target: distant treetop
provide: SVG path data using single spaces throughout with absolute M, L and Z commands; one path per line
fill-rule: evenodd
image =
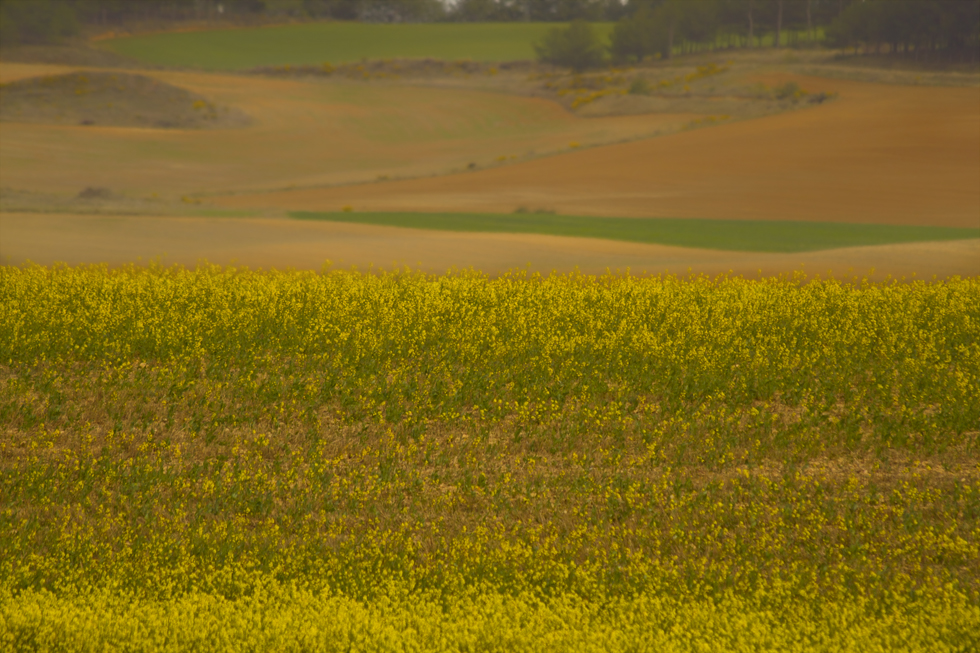
M 801 45 L 821 41 L 834 47 L 927 60 L 980 63 L 980 3 L 976 0 L 1 0 L 0 5 L 0 46 L 57 42 L 79 33 L 81 26 L 115 26 L 136 23 L 196 21 L 317 20 L 356 20 L 365 22 L 506 21 L 568 22 L 577 21 L 617 21 L 608 50 L 613 60 L 623 62 L 705 48 Z M 556 40 L 548 49 L 559 47 Z

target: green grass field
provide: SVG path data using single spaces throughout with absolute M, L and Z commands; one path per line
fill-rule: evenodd
M 605 218 L 535 213 L 504 214 L 411 213 L 293 212 L 290 217 L 303 220 L 317 220 L 460 232 L 519 233 L 592 238 L 732 251 L 777 252 L 800 252 L 873 245 L 980 238 L 980 230 L 959 228 L 836 223 L 752 221 L 693 219 L 667 219 Z
M 325 22 L 276 27 L 189 32 L 171 32 L 106 40 L 102 45 L 113 52 L 151 64 L 191 67 L 209 70 L 238 70 L 267 65 L 342 63 L 364 59 L 405 58 L 432 58 L 446 60 L 503 61 L 532 59 L 535 55 L 532 44 L 540 40 L 547 31 L 555 27 L 553 23 L 456 23 L 391 25 L 344 22 Z M 611 30 L 611 24 L 598 24 L 599 33 L 606 34 Z

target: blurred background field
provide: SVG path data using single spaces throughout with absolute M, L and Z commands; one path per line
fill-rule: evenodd
M 298 25 L 155 34 L 113 38 L 100 41 L 100 47 L 147 64 L 184 67 L 208 70 L 242 70 L 262 66 L 272 66 L 354 62 L 366 59 L 419 58 L 496 62 L 533 59 L 535 55 L 532 44 L 539 41 L 553 25 L 548 23 L 505 23 L 379 24 L 342 22 L 330 22 Z M 597 27 L 606 35 L 611 29 L 611 24 L 605 23 Z
M 741 14 L 688 15 L 671 49 L 662 40 L 623 41 L 622 34 L 667 15 L 662 7 L 592 23 L 592 39 L 610 44 L 607 63 L 578 71 L 534 58 L 549 34 L 564 31 L 569 23 L 448 21 L 451 13 L 426 15 L 416 23 L 381 24 L 382 14 L 357 21 L 305 22 L 286 5 L 268 4 L 261 10 L 207 4 L 182 13 L 149 4 L 141 15 L 120 7 L 77 6 L 75 16 L 91 39 L 39 45 L 29 39 L 0 51 L 0 163 L 3 167 L 0 213 L 9 235 L 0 247 L 0 261 L 53 263 L 64 251 L 57 236 L 43 237 L 42 230 L 61 218 L 30 221 L 30 214 L 145 216 L 149 218 L 223 216 L 242 233 L 265 233 L 256 220 L 289 220 L 289 212 L 428 213 L 430 226 L 443 213 L 524 214 L 512 232 L 527 233 L 533 213 L 572 217 L 731 220 L 731 229 L 683 240 L 661 237 L 655 244 L 691 248 L 686 262 L 655 249 L 597 259 L 580 244 L 568 244 L 600 269 L 639 259 L 646 270 L 718 269 L 695 249 L 728 248 L 716 235 L 739 232 L 743 249 L 757 220 L 957 228 L 966 239 L 979 224 L 980 81 L 970 69 L 890 53 L 908 68 L 856 67 L 860 57 L 818 47 L 846 37 L 826 7 L 817 8 L 806 26 L 800 3 L 789 3 L 780 35 L 773 31 L 773 7 L 759 5 L 759 28 L 751 38 L 738 30 Z M 153 251 L 152 226 L 123 233 L 87 218 L 73 222 L 109 261 L 163 257 L 187 262 L 204 249 L 178 237 Z M 211 250 L 216 261 L 283 266 L 311 260 L 311 246 L 263 248 L 264 240 L 246 243 Z M 388 266 L 350 237 L 333 241 L 323 228 L 311 242 L 324 243 L 319 258 Z M 931 245 L 920 251 L 921 275 L 977 272 L 969 247 L 938 265 Z M 401 233 L 378 228 L 376 249 L 433 269 L 453 257 L 436 254 L 436 238 L 421 258 L 388 247 Z M 822 249 L 875 244 L 844 238 L 779 245 L 789 249 Z M 853 42 L 875 63 L 884 56 L 873 42 Z M 545 269 L 561 260 L 543 252 L 528 263 Z M 715 20 L 713 37 L 691 26 Z M 889 264 L 886 274 L 908 273 L 909 266 Z M 304 7 L 307 18 L 335 9 Z M 499 270 L 508 256 L 480 263 Z M 587 236 L 610 234 L 614 220 Z M 803 235 L 789 223 L 778 229 Z M 68 22 L 48 27 L 70 32 Z
M 423 176 L 468 168 L 471 162 L 483 167 L 568 150 L 568 143 L 598 144 L 652 135 L 659 130 L 679 130 L 694 114 L 668 114 L 581 120 L 542 98 L 497 93 L 485 88 L 446 88 L 437 86 L 343 80 L 327 84 L 300 79 L 155 72 L 153 77 L 207 96 L 217 106 L 234 106 L 252 119 L 249 129 L 204 133 L 174 129 L 123 131 L 91 125 L 89 129 L 20 124 L 3 129 L 4 186 L 27 190 L 71 192 L 90 185 L 111 188 L 121 193 L 178 197 L 188 194 L 211 195 L 219 192 L 377 181 L 379 177 Z M 67 69 L 22 64 L 0 64 L 0 80 L 11 82 Z M 58 151 L 56 169 L 48 154 Z
M 142 75 L 196 94 L 220 111 L 239 111 L 248 124 L 234 129 L 127 129 L 112 125 L 111 108 L 90 118 L 92 125 L 71 124 L 69 106 L 49 124 L 7 120 L 0 135 L 3 178 L 0 201 L 8 235 L 0 249 L 4 261 L 54 262 L 65 251 L 38 231 L 46 222 L 17 217 L 34 213 L 200 216 L 202 210 L 238 212 L 238 220 L 287 219 L 288 210 L 327 212 L 350 206 L 355 212 L 510 213 L 522 208 L 565 215 L 753 220 L 794 220 L 972 228 L 980 211 L 977 104 L 980 90 L 961 86 L 892 86 L 794 74 L 776 60 L 735 53 L 727 70 L 692 81 L 702 95 L 667 88 L 660 97 L 629 94 L 630 79 L 670 80 L 699 72 L 706 62 L 617 73 L 620 92 L 570 108 L 598 75 L 588 74 L 577 83 L 571 75 L 480 69 L 472 74 L 444 69 L 399 79 L 381 76 L 390 66 L 375 69 L 367 79 L 275 71 L 250 76 L 143 70 Z M 259 254 L 268 239 L 210 250 L 213 261 L 283 266 L 328 259 L 361 265 L 389 265 L 394 260 L 431 267 L 448 260 L 430 245 L 422 257 L 376 242 L 382 258 L 344 238 L 331 243 L 324 231 L 320 254 L 283 245 Z M 165 256 L 190 263 L 209 253 L 206 247 L 134 241 L 122 233 L 76 223 L 112 262 Z M 628 260 L 645 269 L 718 269 L 693 251 L 685 262 L 652 250 Z M 3 83 L 75 73 L 71 66 L 0 63 Z M 773 90 L 790 81 L 813 94 L 838 93 L 824 104 L 778 100 Z M 976 271 L 973 253 L 950 255 L 941 270 Z M 595 271 L 619 267 L 624 259 L 581 251 Z M 542 252 L 520 261 L 547 269 L 561 260 Z M 921 276 L 941 271 L 923 253 Z M 102 197 L 78 198 L 85 188 L 107 189 Z M 498 271 L 511 257 L 480 262 Z M 908 274 L 909 266 L 891 264 L 885 273 Z M 731 114 L 713 113 L 721 102 Z
M 522 233 L 589 238 L 723 250 L 762 252 L 798 252 L 912 242 L 931 242 L 980 238 L 980 229 L 843 223 L 734 221 L 688 219 L 596 218 L 562 215 L 520 207 L 513 214 L 486 214 L 366 213 L 337 212 L 333 213 L 293 212 L 290 216 L 303 220 L 343 222 L 459 232 L 504 233 Z

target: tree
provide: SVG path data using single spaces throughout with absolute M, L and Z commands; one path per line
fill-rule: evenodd
M 631 17 L 619 20 L 612 31 L 610 51 L 613 59 L 617 62 L 638 62 L 649 56 L 659 54 L 663 55 L 667 49 L 666 32 L 647 7 L 643 7 Z
M 4 0 L 0 5 L 0 45 L 5 46 L 21 44 L 38 44 L 55 43 L 78 33 L 78 20 L 72 5 L 62 0 Z
M 970 0 L 869 0 L 851 4 L 836 18 L 827 30 L 829 45 L 840 47 L 863 47 L 865 52 L 872 50 L 878 55 L 887 44 L 890 56 L 912 55 L 917 59 L 932 56 L 953 61 L 977 61 L 980 44 L 980 3 Z
M 773 47 L 779 48 L 781 44 L 781 35 L 783 18 L 784 0 L 776 0 L 777 8 L 777 13 L 775 34 Z
M 720 24 L 720 10 L 719 3 L 714 0 L 703 0 L 695 2 L 685 2 L 680 4 L 678 14 L 678 24 L 680 36 L 689 41 L 696 43 L 714 43 Z
M 304 0 L 304 8 L 307 14 L 315 18 L 330 18 L 342 20 L 354 20 L 358 18 L 361 4 L 361 0 Z
M 755 47 L 755 31 L 757 16 L 758 0 L 727 0 L 721 4 L 721 20 L 724 25 L 725 30 L 745 38 L 746 47 Z
M 681 21 L 686 6 L 683 0 L 667 0 L 655 9 L 654 14 L 654 18 L 658 23 L 663 24 L 666 34 L 665 58 L 672 59 L 675 39 L 678 30 L 678 26 Z
M 812 8 L 812 0 L 806 0 L 806 13 L 807 35 L 807 42 L 812 44 L 813 38 Z
M 589 68 L 604 64 L 604 48 L 591 24 L 582 20 L 575 20 L 566 28 L 554 28 L 547 33 L 541 43 L 533 45 L 540 61 L 570 68 L 577 73 Z
M 454 7 L 454 13 L 457 19 L 465 21 L 472 21 L 477 22 L 493 20 L 498 18 L 500 7 L 500 3 L 493 0 L 459 0 Z

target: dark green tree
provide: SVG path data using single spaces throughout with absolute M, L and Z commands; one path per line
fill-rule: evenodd
M 679 3 L 680 7 L 678 14 L 680 36 L 685 40 L 695 43 L 705 43 L 714 44 L 720 25 L 721 10 L 720 3 L 716 0 L 705 0 L 701 1 Z
M 602 65 L 605 59 L 605 49 L 592 25 L 584 20 L 575 20 L 567 28 L 554 28 L 547 33 L 542 42 L 534 45 L 539 61 L 569 68 L 576 72 Z
M 666 32 L 663 25 L 657 21 L 648 7 L 643 7 L 632 16 L 619 20 L 613 30 L 611 36 L 610 52 L 614 61 L 618 63 L 634 63 L 642 60 L 646 57 L 665 53 L 667 46 Z
M 79 25 L 73 4 L 64 0 L 3 0 L 0 4 L 0 46 L 9 46 L 21 44 L 39 44 L 56 43 L 78 33 Z

